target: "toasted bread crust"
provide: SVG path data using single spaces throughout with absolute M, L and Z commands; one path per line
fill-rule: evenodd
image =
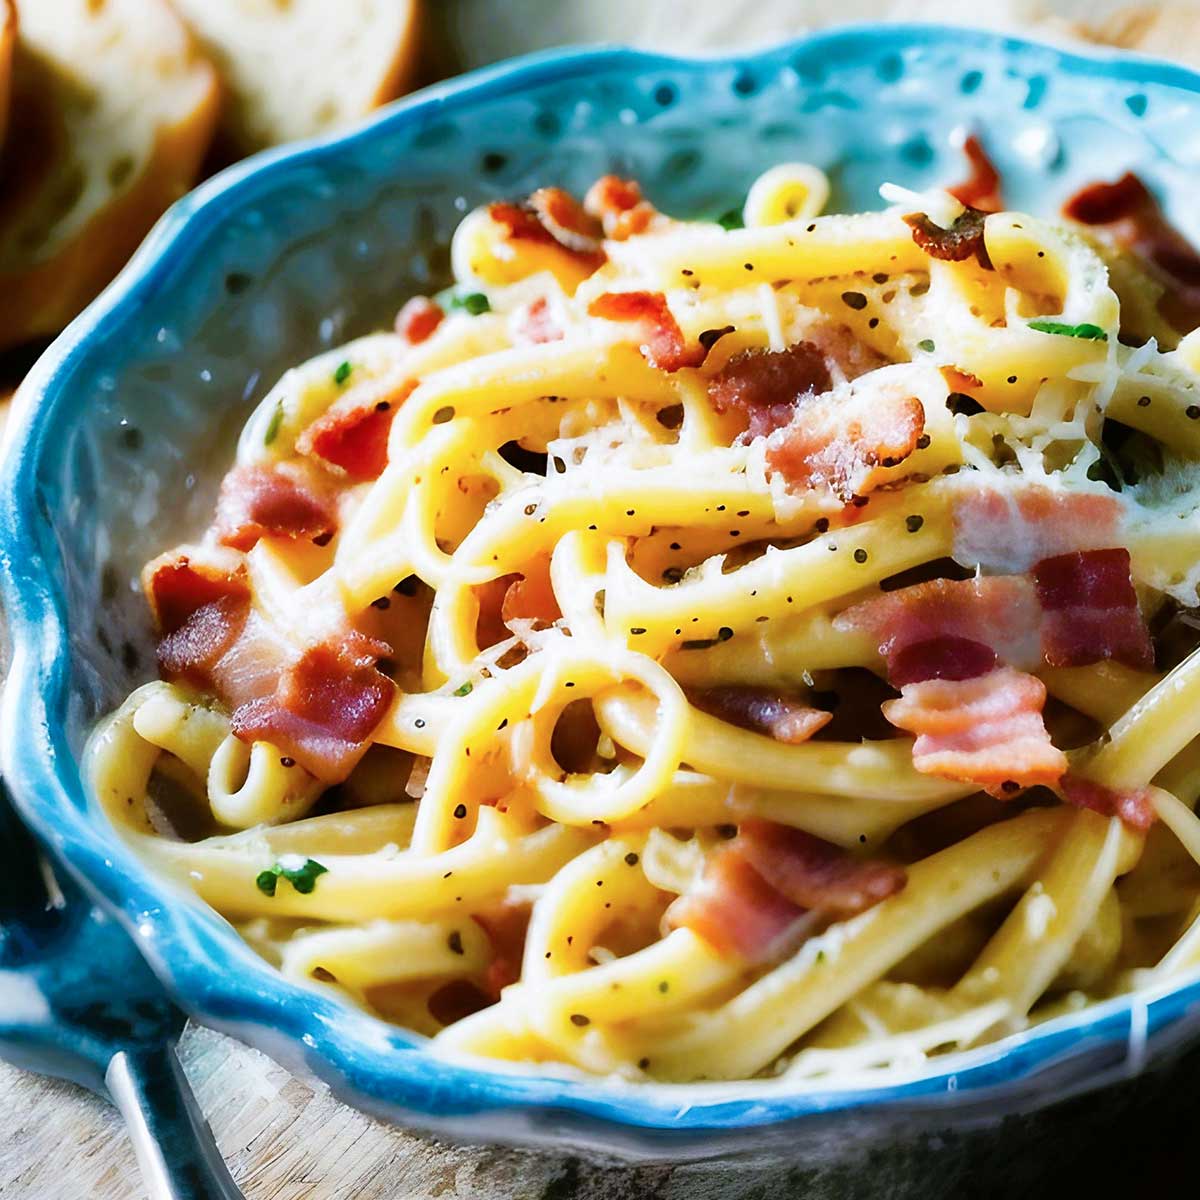
M 194 183 L 214 130 L 218 111 L 219 88 L 214 68 L 197 53 L 185 28 L 168 12 L 164 0 L 136 0 L 159 20 L 169 19 L 186 49 L 187 85 L 196 95 L 185 113 L 154 128 L 149 147 L 126 148 L 133 175 L 116 183 L 110 176 L 110 190 L 92 214 L 80 214 L 68 202 L 57 228 L 52 223 L 37 241 L 20 235 L 30 224 L 30 214 L 45 210 L 62 192 L 65 184 L 88 169 L 71 134 L 63 96 L 43 56 L 43 48 L 21 35 L 17 40 L 14 80 L 14 134 L 6 148 L 4 171 L 6 189 L 0 204 L 0 348 L 59 331 L 112 279 L 165 209 Z

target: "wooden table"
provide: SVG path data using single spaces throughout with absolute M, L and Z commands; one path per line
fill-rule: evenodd
M 189 1026 L 181 1045 L 184 1065 L 227 1161 L 250 1200 L 660 1200 L 860 1199 L 858 1190 L 832 1179 L 817 1185 L 792 1166 L 761 1173 L 707 1165 L 626 1168 L 590 1166 L 566 1155 L 447 1145 L 382 1124 L 336 1101 L 322 1085 L 295 1078 L 261 1054 L 210 1030 Z M 880 15 L 961 18 L 965 11 L 989 24 L 1033 29 L 1030 0 L 1003 0 L 971 7 L 943 0 L 846 0 L 834 6 L 822 0 L 762 0 L 748 7 L 717 0 L 688 0 L 685 22 L 678 0 L 619 0 L 573 5 L 542 0 L 451 0 L 434 8 L 435 69 L 481 61 L 556 41 L 613 39 L 681 51 L 744 44 L 797 32 L 808 25 Z M 5 1200 L 140 1200 L 144 1196 L 133 1155 L 114 1110 L 77 1087 L 33 1077 L 0 1063 L 0 1196 Z M 1170 1198 L 1193 1190 L 1186 1153 L 1200 1114 L 1200 1087 L 1192 1086 L 1164 1109 L 1159 1103 L 1136 1124 L 1106 1130 L 1103 1113 L 1093 1115 L 1094 1137 L 1062 1146 L 1037 1167 L 991 1158 L 985 1147 L 958 1154 L 946 1169 L 961 1173 L 963 1196 L 1026 1197 L 1066 1190 L 1095 1199 L 1153 1193 Z M 1110 17 L 1105 31 L 1117 41 L 1200 63 L 1200 0 L 1181 10 L 1147 18 Z M 1082 16 L 1097 21 L 1117 7 L 1109 0 L 1053 0 L 1050 26 L 1061 32 Z M 888 1164 L 880 1163 L 879 1195 L 887 1195 Z

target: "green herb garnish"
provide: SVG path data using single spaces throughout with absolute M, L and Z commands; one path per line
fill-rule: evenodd
M 732 208 L 717 217 L 717 222 L 724 230 L 731 230 L 744 228 L 743 207 L 739 206 Z
M 471 693 L 473 689 L 473 685 L 469 680 L 454 691 L 454 696 L 462 697 Z
M 936 349 L 934 341 L 931 339 L 924 339 L 918 342 L 918 349 L 927 353 L 933 353 Z
M 334 383 L 340 386 L 345 383 L 352 371 L 352 364 L 348 361 L 344 361 L 339 364 L 334 373 L 333 377 Z
M 263 440 L 265 446 L 269 446 L 275 441 L 283 422 L 284 416 L 283 400 L 277 403 L 265 432 Z
M 1088 340 L 1107 341 L 1108 337 L 1107 332 L 1095 324 L 1087 323 L 1072 325 L 1050 320 L 1039 320 L 1028 322 L 1028 328 L 1044 333 Z
M 477 316 L 489 312 L 491 308 L 488 298 L 485 294 L 478 292 L 451 296 L 450 306 L 455 309 L 461 309 L 473 316 Z
M 299 862 L 298 856 L 291 856 L 287 859 L 278 861 L 270 868 L 259 873 L 255 881 L 257 888 L 266 895 L 273 897 L 276 893 L 278 880 L 280 876 L 290 882 L 295 891 L 302 894 L 309 894 L 314 890 L 316 879 L 329 869 L 311 858 Z

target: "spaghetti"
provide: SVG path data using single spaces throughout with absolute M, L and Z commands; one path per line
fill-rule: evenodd
M 142 686 L 96 731 L 86 755 L 94 797 L 143 856 L 220 912 L 287 977 L 331 990 L 454 1051 L 670 1081 L 836 1073 L 851 1064 L 903 1067 L 1200 964 L 1200 660 L 1195 610 L 1200 572 L 1200 334 L 1180 336 L 1179 244 L 1165 267 L 1113 206 L 1153 204 L 1145 190 L 1090 197 L 1066 223 L 999 209 L 1000 179 L 984 171 L 966 198 L 885 188 L 884 212 L 819 217 L 830 188 L 817 169 L 783 164 L 754 184 L 740 228 L 667 218 L 630 181 L 603 178 L 581 204 L 555 187 L 467 215 L 453 241 L 454 288 L 404 305 L 394 331 L 363 338 L 287 373 L 247 423 L 208 532 L 148 564 L 142 580 L 160 633 L 160 680 Z

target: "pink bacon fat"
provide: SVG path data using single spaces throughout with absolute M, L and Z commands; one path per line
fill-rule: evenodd
M 1026 572 L 1042 559 L 1074 551 L 1109 548 L 1120 544 L 1123 509 L 1119 500 L 1111 494 L 1063 491 L 1032 483 L 1003 488 L 984 486 L 965 487 L 956 497 L 954 508 L 955 531 L 953 557 L 964 566 L 1005 573 Z
M 970 679 L 929 679 L 904 685 L 899 699 L 884 702 L 883 713 L 892 724 L 915 735 L 912 764 L 922 773 L 971 783 L 1002 797 L 1027 786 L 1056 784 L 1067 768 L 1067 759 L 1052 743 L 1042 718 L 1046 687 L 1036 677 L 1009 667 L 999 667 Z
M 1035 588 L 1029 579 L 1019 575 L 958 580 L 936 579 L 886 593 L 844 611 L 834 621 L 836 629 L 866 632 L 876 639 L 888 666 L 889 679 L 896 687 L 930 678 L 966 679 L 992 669 L 998 657 L 1015 666 L 1034 667 L 1040 660 L 1037 632 L 1039 613 Z

